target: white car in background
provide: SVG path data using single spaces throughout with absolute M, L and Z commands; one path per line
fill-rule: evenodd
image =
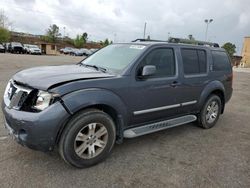
M 28 45 L 28 48 L 27 53 L 32 54 L 36 54 L 41 55 L 42 53 L 41 49 L 36 45 Z
M 89 50 L 93 53 L 94 53 L 100 49 L 92 48 Z
M 23 48 L 26 54 L 27 52 L 28 54 L 28 48 L 30 44 L 23 44 Z

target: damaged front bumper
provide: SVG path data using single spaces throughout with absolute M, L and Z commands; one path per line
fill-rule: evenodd
M 5 127 L 9 130 L 10 134 L 14 136 L 16 141 L 22 145 L 26 146 L 32 149 L 43 151 L 52 151 L 56 144 L 56 140 L 59 132 L 62 127 L 68 119 L 70 115 L 65 109 L 59 101 L 58 101 L 44 110 L 38 113 L 21 111 L 9 108 L 3 101 L 2 106 L 2 110 L 4 114 L 5 120 Z

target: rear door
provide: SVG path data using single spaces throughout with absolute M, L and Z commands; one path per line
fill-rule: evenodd
M 182 75 L 182 80 L 181 85 L 180 87 L 182 91 L 182 95 L 181 99 L 182 107 L 180 110 L 180 113 L 189 113 L 195 111 L 197 106 L 198 101 L 201 93 L 206 84 L 209 82 L 208 75 L 209 66 L 207 62 L 208 62 L 208 51 L 205 47 L 204 49 L 199 48 L 183 47 L 184 48 L 180 48 L 180 60 L 182 65 L 181 70 L 183 74 Z

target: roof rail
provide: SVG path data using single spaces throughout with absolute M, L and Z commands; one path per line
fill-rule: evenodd
M 132 41 L 133 42 L 165 42 L 172 43 L 185 44 L 198 45 L 205 46 L 216 47 L 220 47 L 218 43 L 207 42 L 203 41 L 194 40 L 186 39 L 178 38 L 174 38 L 170 37 L 168 41 L 159 40 L 147 39 L 141 39 L 139 38 Z
M 176 43 L 187 44 L 200 45 L 205 46 L 216 47 L 220 47 L 218 43 L 207 42 L 203 41 L 193 40 L 188 39 L 176 38 L 169 38 L 168 42 L 171 43 Z
M 160 40 L 146 39 L 141 39 L 139 38 L 132 41 L 133 42 L 138 42 L 136 41 L 143 42 L 169 42 L 167 41 Z

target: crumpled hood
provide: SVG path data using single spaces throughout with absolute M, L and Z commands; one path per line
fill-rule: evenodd
M 13 76 L 13 80 L 17 82 L 37 89 L 46 90 L 56 84 L 60 84 L 76 80 L 86 79 L 103 78 L 111 77 L 115 76 L 107 73 L 104 73 L 91 68 L 87 68 L 83 66 L 77 65 L 64 65 L 60 66 L 48 66 L 32 68 L 21 71 L 17 73 Z

